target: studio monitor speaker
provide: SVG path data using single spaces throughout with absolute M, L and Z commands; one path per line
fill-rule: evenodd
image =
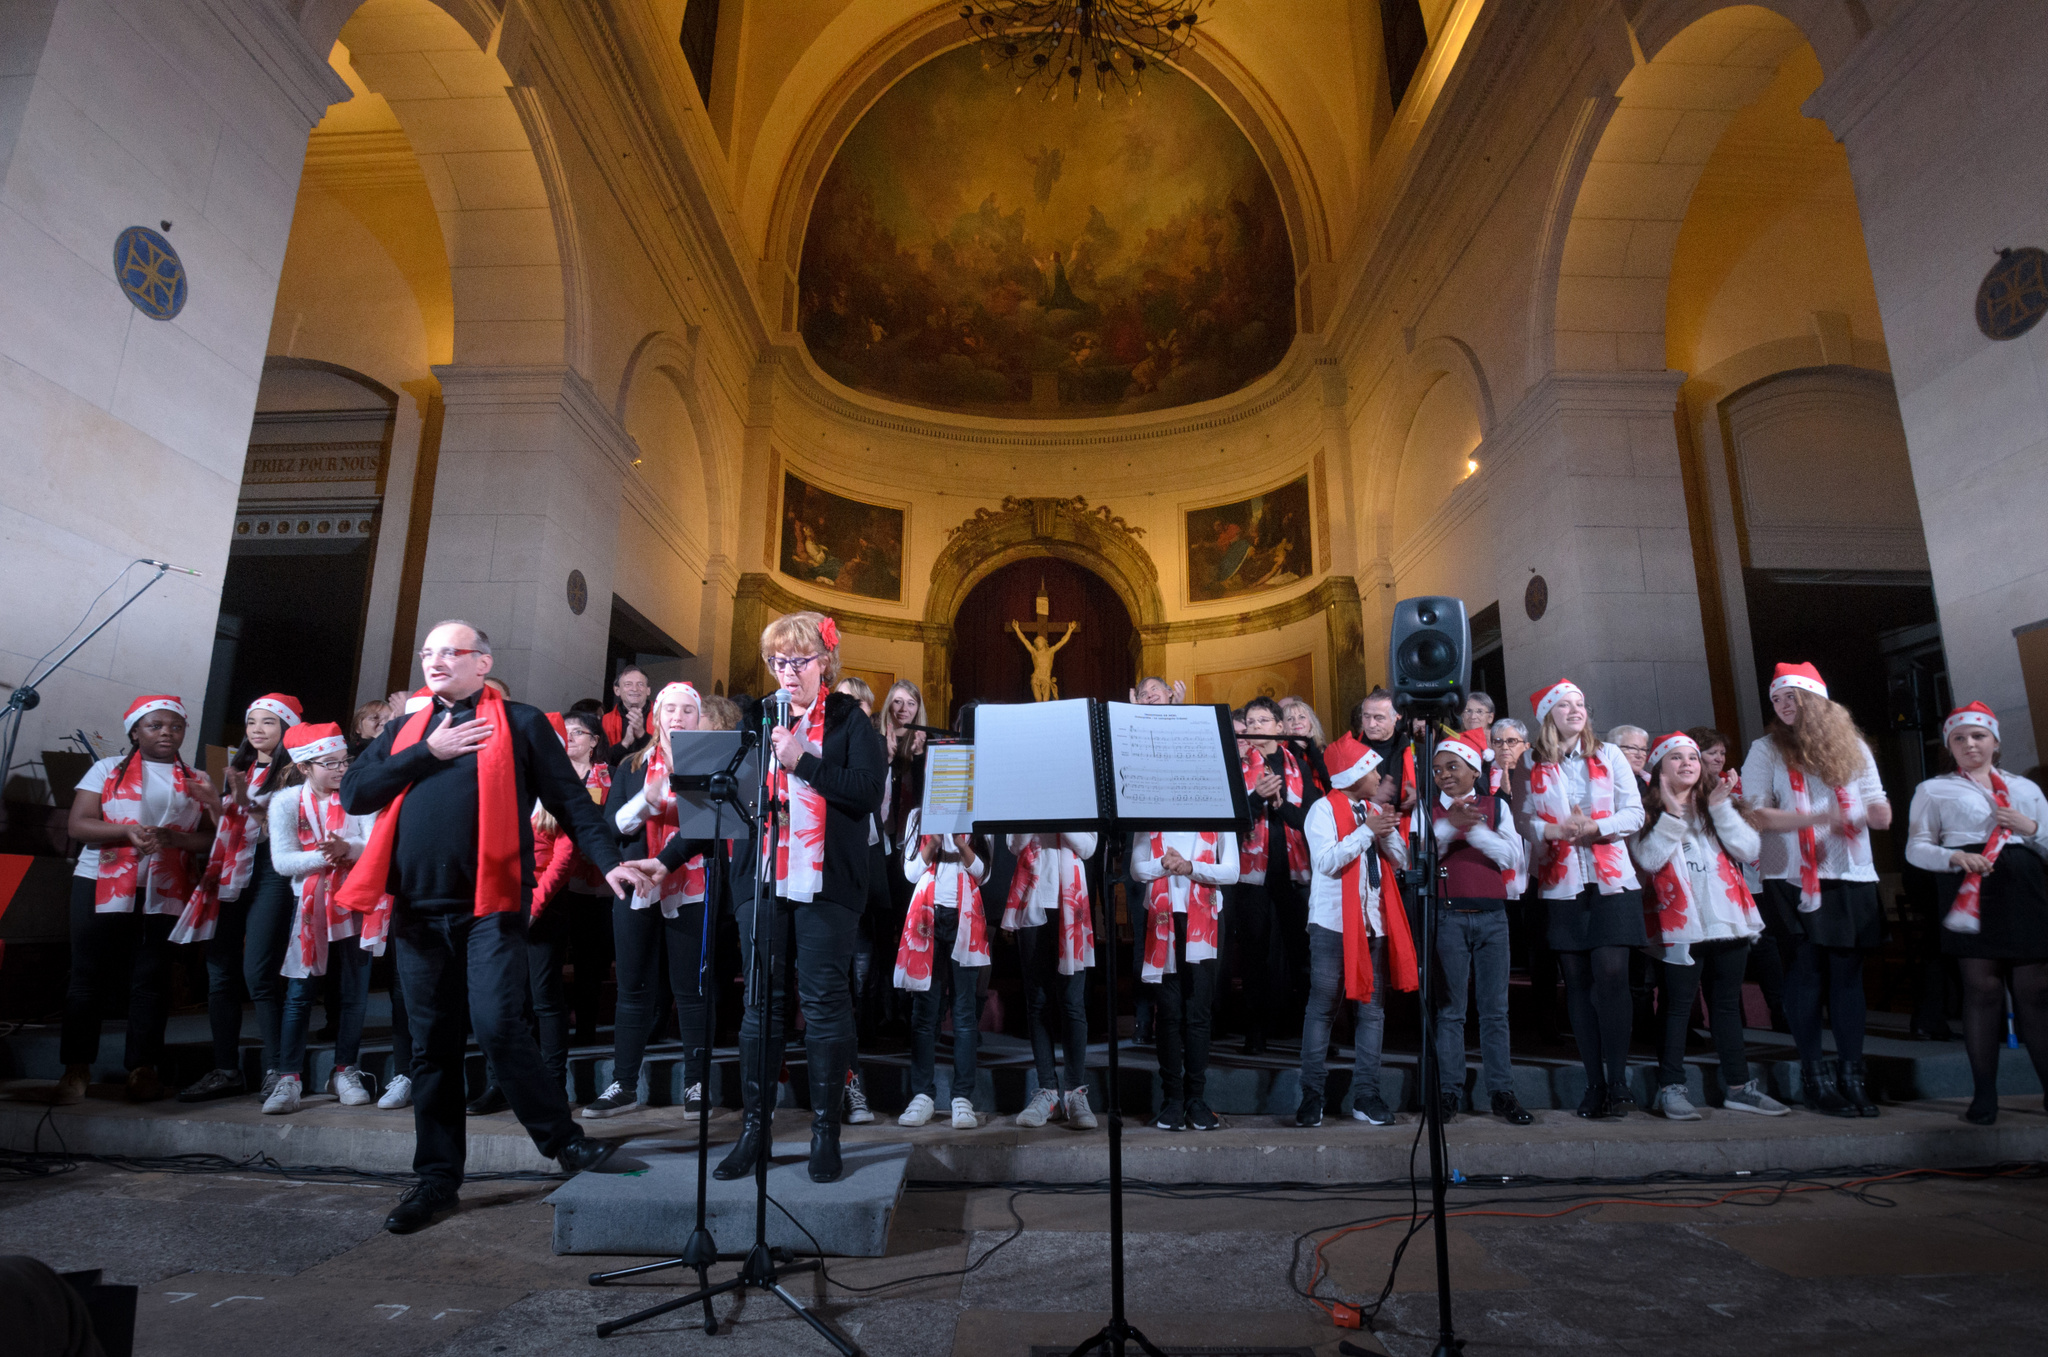
M 1394 609 L 1389 644 L 1389 684 L 1398 704 L 1428 704 L 1455 707 L 1462 703 L 1469 686 L 1471 655 L 1470 625 L 1464 602 L 1456 597 L 1425 596 L 1399 600 Z

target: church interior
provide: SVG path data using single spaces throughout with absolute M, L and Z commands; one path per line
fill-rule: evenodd
M 0 579 L 0 679 L 21 684 L 165 562 L 169 572 L 39 687 L 8 741 L 6 853 L 47 856 L 62 831 L 63 770 L 124 749 L 120 714 L 138 692 L 184 695 L 192 756 L 237 743 L 250 700 L 287 687 L 325 721 L 422 683 L 421 640 L 444 617 L 487 631 L 510 694 L 551 712 L 610 692 L 622 664 L 720 696 L 773 688 L 755 638 L 778 615 L 812 608 L 836 619 L 844 669 L 879 694 L 908 679 L 942 727 L 968 702 L 1028 702 L 1039 663 L 1063 696 L 1121 700 L 1147 675 L 1185 684 L 1189 703 L 1300 696 L 1334 738 L 1382 683 L 1395 601 L 1444 594 L 1468 605 L 1475 679 L 1510 717 L 1561 676 L 1578 682 L 1599 726 L 1718 727 L 1739 751 L 1765 733 L 1774 665 L 1812 662 L 1862 726 L 1899 801 L 1941 761 L 1943 713 L 1977 699 L 1999 712 L 2007 770 L 2048 758 L 2048 295 L 2048 27 L 2029 0 L 1195 0 L 1189 40 L 1143 72 L 1018 72 L 977 35 L 959 0 L 17 0 L 0 7 Z M 0 1020 L 51 1007 L 61 987 L 62 903 L 0 919 Z M 969 1291 L 886 1303 L 904 1326 L 955 1314 L 920 1352 L 1030 1351 Z M 488 1219 L 461 1236 L 504 1297 L 580 1286 L 577 1258 L 543 1276 L 497 1255 Z M 978 1254 L 1011 1228 L 993 1191 L 919 1245 Z M 522 1335 L 497 1291 L 474 1307 L 496 1345 L 391 1350 L 524 1352 L 554 1317 Z M 1505 1293 L 1529 1285 L 1475 1226 L 1451 1256 Z M 1270 1201 L 1249 1227 L 1210 1205 L 1160 1230 L 1297 1230 Z M 1036 1266 L 1064 1266 L 1048 1232 L 1087 1230 L 1042 1201 L 1028 1210 Z M 1812 1304 L 1848 1327 L 1881 1288 L 1865 1271 Z M 177 1311 L 151 1351 L 222 1350 Z M 543 1208 L 510 1183 L 499 1215 L 532 1235 Z M 2021 1247 L 2042 1268 L 2041 1197 L 2028 1188 Z M 1386 1262 L 1363 1243 L 1339 1269 L 1355 1291 Z M 426 1304 L 437 1278 L 392 1275 L 394 1304 Z M 1974 1260 L 2010 1221 L 1966 1220 Z M 1326 1316 L 1289 1351 L 1337 1352 Z M 1298 1300 L 1188 1304 L 1244 1316 Z M 321 1304 L 310 1274 L 269 1287 Z M 1991 1336 L 2041 1330 L 2000 1309 Z M 779 1322 L 767 1352 L 809 1342 Z

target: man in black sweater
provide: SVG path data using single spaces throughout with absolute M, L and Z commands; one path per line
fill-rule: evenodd
M 553 814 L 618 893 L 651 885 L 645 872 L 626 865 L 543 712 L 528 705 L 499 702 L 483 688 L 492 663 L 488 637 L 464 621 L 448 621 L 430 630 L 421 653 L 427 686 L 435 696 L 422 730 L 410 716 L 394 720 L 349 769 L 340 792 L 349 813 L 386 812 L 402 796 L 393 824 L 377 824 L 363 865 L 389 862 L 386 882 L 364 884 L 390 891 L 398 973 L 414 1038 L 415 1170 L 420 1180 L 385 1221 L 388 1231 L 409 1234 L 454 1209 L 463 1176 L 466 1148 L 463 1073 L 465 991 L 471 1024 L 501 1088 L 541 1152 L 573 1171 L 596 1167 L 616 1146 L 583 1136 L 570 1116 L 565 1089 L 550 1079 L 523 1013 L 529 983 L 524 940 L 534 888 L 530 810 L 536 799 Z M 503 730 L 478 712 L 502 714 Z

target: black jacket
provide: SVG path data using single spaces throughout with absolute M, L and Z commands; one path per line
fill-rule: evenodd
M 869 817 L 881 808 L 887 762 L 886 747 L 871 721 L 850 695 L 835 692 L 827 694 L 821 755 L 804 754 L 793 772 L 824 796 L 827 811 L 823 864 L 823 885 L 818 899 L 858 913 L 865 909 L 869 880 Z M 764 757 L 772 758 L 772 750 L 764 750 Z
M 357 816 L 383 810 L 403 792 L 388 890 L 419 913 L 447 913 L 474 908 L 479 803 L 476 754 L 445 761 L 434 756 L 425 739 L 394 755 L 391 745 L 408 718 L 393 721 L 352 764 L 339 789 L 344 809 Z M 515 794 L 522 854 L 522 900 L 529 908 L 534 887 L 532 830 L 529 812 L 536 799 L 569 831 L 577 847 L 603 872 L 621 863 L 617 834 L 606 834 L 600 810 L 592 801 L 544 713 L 530 705 L 508 702 L 504 705 L 514 744 Z M 475 697 L 452 705 L 452 723 L 463 724 L 475 718 Z

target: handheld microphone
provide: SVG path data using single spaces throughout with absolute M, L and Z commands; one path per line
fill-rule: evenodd
M 773 725 L 778 728 L 783 728 L 792 724 L 793 712 L 791 697 L 787 689 L 777 688 L 769 697 L 768 704 L 773 716 Z
M 154 566 L 162 570 L 179 573 L 194 577 L 201 577 L 201 572 L 185 567 L 174 565 L 164 561 L 147 558 L 141 558 L 138 563 Z

